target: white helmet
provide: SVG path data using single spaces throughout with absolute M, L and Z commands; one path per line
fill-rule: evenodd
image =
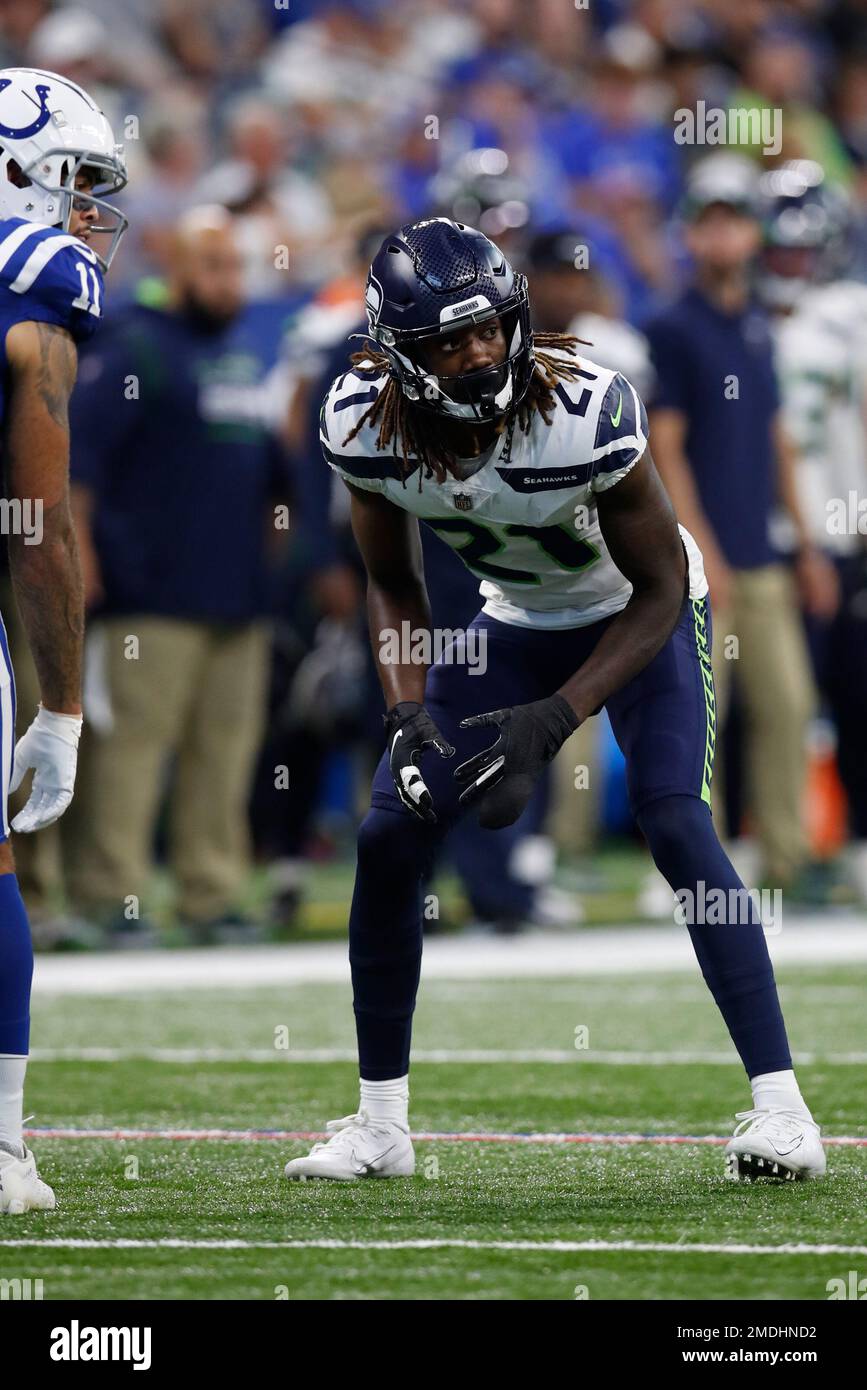
M 106 271 L 129 222 L 122 212 L 99 195 L 119 192 L 128 180 L 121 147 L 116 144 L 108 119 L 83 89 L 59 74 L 31 68 L 0 68 L 0 218 L 18 217 L 68 230 L 72 208 L 97 207 L 100 217 L 91 230 L 111 236 L 107 253 L 97 258 Z M 84 169 L 94 182 L 90 192 L 75 191 L 75 178 Z

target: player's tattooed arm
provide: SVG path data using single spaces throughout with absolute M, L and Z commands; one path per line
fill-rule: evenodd
M 656 656 L 675 628 L 684 598 L 686 575 L 686 557 L 672 506 L 648 451 L 621 481 L 596 496 L 601 532 L 616 566 L 634 588 L 628 604 L 611 623 L 584 665 L 559 690 L 581 721 L 599 709 L 608 697 L 640 672 Z
M 9 330 L 6 341 L 10 394 L 4 429 L 4 455 L 8 498 L 21 501 L 21 517 L 33 517 L 34 527 L 20 527 L 9 536 L 9 559 L 13 584 L 38 675 L 42 704 L 46 709 L 67 714 L 81 713 L 81 676 L 84 615 L 81 575 L 69 499 L 69 446 L 68 403 L 76 378 L 77 352 L 69 332 L 56 325 L 33 321 L 18 323 Z
M 424 664 L 396 662 L 382 658 L 395 644 L 387 642 L 386 633 L 402 633 L 404 621 L 413 633 L 430 630 L 431 614 L 424 578 L 422 556 L 417 519 L 398 508 L 379 494 L 366 491 L 347 484 L 352 497 L 351 508 L 352 529 L 367 571 L 367 613 L 372 649 L 387 708 L 406 701 L 423 703 L 427 668 Z

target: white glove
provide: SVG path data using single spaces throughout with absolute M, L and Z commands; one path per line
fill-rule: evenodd
M 28 802 L 11 823 L 15 832 L 29 833 L 50 825 L 60 817 L 71 802 L 76 772 L 78 745 L 82 727 L 82 717 L 48 711 L 40 704 L 36 717 L 26 732 L 16 744 L 9 792 L 17 791 L 28 769 L 34 769 L 32 789 Z

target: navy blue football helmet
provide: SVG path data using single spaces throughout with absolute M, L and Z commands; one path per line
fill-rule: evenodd
M 528 390 L 534 366 L 526 276 L 515 272 L 500 250 L 482 232 L 443 217 L 407 224 L 385 239 L 371 265 L 366 286 L 366 304 L 370 338 L 388 359 L 391 373 L 405 395 L 416 407 L 457 420 L 482 422 L 500 419 L 516 407 Z M 418 350 L 421 344 L 493 318 L 499 318 L 508 347 L 504 363 L 456 376 L 436 376 L 427 369 Z

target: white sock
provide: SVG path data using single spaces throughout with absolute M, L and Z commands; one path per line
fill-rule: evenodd
M 751 1085 L 754 1107 L 758 1109 L 781 1108 L 795 1111 L 806 1117 L 813 1118 L 802 1096 L 793 1070 L 782 1070 L 751 1077 Z
M 403 1077 L 381 1081 L 360 1080 L 360 1109 L 366 1112 L 371 1119 L 392 1121 L 408 1130 L 408 1101 L 409 1097 L 408 1074 Z
M 23 1156 L 23 1090 L 28 1057 L 20 1056 L 0 1055 L 0 1143 L 5 1147 L 13 1148 Z

